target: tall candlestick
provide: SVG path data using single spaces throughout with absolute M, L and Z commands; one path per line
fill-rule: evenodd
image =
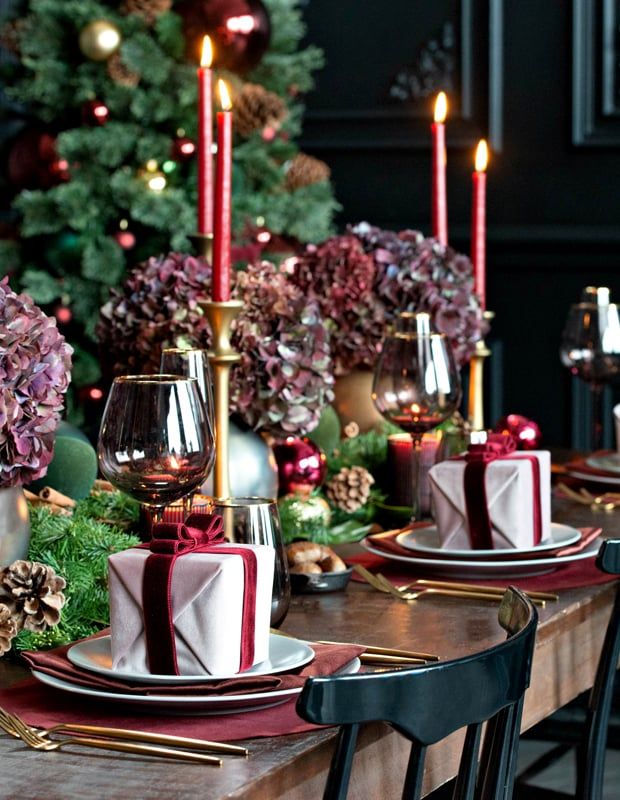
M 222 110 L 217 113 L 217 130 L 218 134 L 217 147 L 214 222 L 213 268 L 213 283 L 212 294 L 214 302 L 230 300 L 230 271 L 232 168 L 232 114 L 230 110 L 232 106 L 226 84 L 220 79 L 218 85 Z
M 198 85 L 198 185 L 198 209 L 197 230 L 200 235 L 213 235 L 213 161 L 212 150 L 213 132 L 212 109 L 212 73 L 211 66 L 213 54 L 210 37 L 205 35 L 203 42 L 201 64 L 197 71 Z
M 472 176 L 473 191 L 472 204 L 471 253 L 471 258 L 473 266 L 474 282 L 474 289 L 480 300 L 481 309 L 486 309 L 486 171 L 488 160 L 488 148 L 485 140 L 481 140 L 477 146 L 475 158 L 475 170 Z
M 432 235 L 441 243 L 447 246 L 448 240 L 447 207 L 446 180 L 446 169 L 445 120 L 447 113 L 447 99 L 444 92 L 439 92 L 436 99 L 434 113 L 434 122 L 431 127 L 432 139 Z

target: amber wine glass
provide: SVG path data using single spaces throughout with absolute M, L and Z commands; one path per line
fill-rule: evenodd
M 98 442 L 98 458 L 101 472 L 115 487 L 133 497 L 150 510 L 154 521 L 161 520 L 164 508 L 194 491 L 205 479 L 211 461 L 214 444 L 208 423 L 206 410 L 195 378 L 162 374 L 152 375 L 122 376 L 114 380 L 103 415 Z
M 384 339 L 381 353 L 374 375 L 372 398 L 378 410 L 384 417 L 410 434 L 413 442 L 413 497 L 412 520 L 419 519 L 420 460 L 422 436 L 443 422 L 457 409 L 461 396 L 460 378 L 452 353 L 451 347 L 444 334 L 431 333 L 428 314 L 409 314 L 400 320 L 395 331 Z

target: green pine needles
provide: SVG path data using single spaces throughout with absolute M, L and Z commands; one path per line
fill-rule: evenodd
M 107 573 L 107 557 L 140 542 L 137 538 L 126 533 L 124 529 L 137 521 L 138 505 L 124 494 L 105 492 L 79 501 L 71 517 L 59 516 L 40 506 L 30 509 L 32 533 L 28 558 L 50 565 L 67 583 L 65 594 L 67 598 L 59 625 L 39 634 L 24 630 L 19 633 L 13 644 L 17 650 L 50 648 L 71 642 L 100 630 L 109 624 Z
M 119 284 L 127 270 L 145 259 L 172 250 L 192 252 L 189 237 L 196 229 L 196 158 L 185 160 L 174 153 L 179 136 L 197 138 L 197 63 L 188 58 L 178 0 L 150 26 L 138 13 L 123 13 L 121 0 L 26 0 L 12 21 L 17 56 L 1 65 L 9 103 L 3 116 L 13 117 L 15 137 L 44 134 L 55 140 L 56 159 L 65 162 L 66 180 L 18 191 L 12 205 L 20 239 L 0 241 L 0 275 L 8 274 L 40 304 L 52 308 L 60 304 L 69 308 L 73 317 L 65 333 L 75 348 L 73 382 L 76 387 L 91 385 L 99 378 L 95 329 L 100 307 L 108 298 L 110 288 Z M 246 81 L 260 84 L 281 97 L 289 111 L 277 136 L 271 140 L 260 131 L 235 139 L 233 177 L 233 229 L 240 235 L 254 225 L 304 242 L 324 240 L 332 230 L 332 217 L 338 207 L 328 180 L 290 190 L 286 187 L 286 168 L 299 151 L 295 141 L 300 131 L 303 108 L 299 95 L 313 87 L 312 73 L 323 65 L 322 51 L 315 47 L 299 48 L 305 29 L 297 0 L 264 0 L 271 20 L 271 43 L 258 66 L 247 76 L 217 73 L 231 82 L 234 96 Z M 120 60 L 124 77 L 112 69 L 109 61 L 94 61 L 83 55 L 78 44 L 80 30 L 95 20 L 107 20 L 119 29 L 122 43 L 115 57 Z M 148 187 L 146 165 L 150 161 L 165 178 L 166 188 L 157 192 Z M 93 100 L 105 104 L 110 114 L 103 125 L 84 113 Z M 123 230 L 136 238 L 132 247 L 119 235 Z M 21 188 L 17 182 L 3 189 L 9 194 Z

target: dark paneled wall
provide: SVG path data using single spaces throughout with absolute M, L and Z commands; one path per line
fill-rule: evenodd
M 364 219 L 391 228 L 413 227 L 430 232 L 430 144 L 428 131 L 434 94 L 443 82 L 451 83 L 452 113 L 448 123 L 448 193 L 451 243 L 460 250 L 469 249 L 470 177 L 475 141 L 482 135 L 496 140 L 489 172 L 489 233 L 488 306 L 496 312 L 492 336 L 501 343 L 503 368 L 494 405 L 506 412 L 522 413 L 539 421 L 547 444 L 570 444 L 573 428 L 570 378 L 558 361 L 558 344 L 567 310 L 586 284 L 610 285 L 613 299 L 620 299 L 620 114 L 615 107 L 617 47 L 616 3 L 593 0 L 461 0 L 386 0 L 382 3 L 356 0 L 308 0 L 305 11 L 309 41 L 324 47 L 328 63 L 308 101 L 305 148 L 330 163 L 338 197 L 343 206 L 340 224 Z M 390 88 L 404 83 L 415 90 L 405 102 L 389 102 Z

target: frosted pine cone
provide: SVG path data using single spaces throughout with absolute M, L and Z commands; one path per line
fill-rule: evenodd
M 59 623 L 62 608 L 65 602 L 65 597 L 62 591 L 66 585 L 64 578 L 57 576 L 50 566 L 38 562 L 17 560 L 0 572 L 0 602 L 7 606 L 16 622 L 18 630 L 24 629 L 39 633 Z
M 328 500 L 336 507 L 349 513 L 355 512 L 367 502 L 370 494 L 370 490 L 375 481 L 373 476 L 364 467 L 358 466 L 344 467 L 326 484 L 326 492 Z
M 123 0 L 121 7 L 121 13 L 126 14 L 132 14 L 143 18 L 147 25 L 153 25 L 160 15 L 170 10 L 172 4 L 172 0 Z
M 12 640 L 17 633 L 17 628 L 9 607 L 3 604 L 0 604 L 0 656 L 9 651 L 11 647 Z
M 240 135 L 247 138 L 255 131 L 263 129 L 268 126 L 278 129 L 287 115 L 287 107 L 283 100 L 276 94 L 267 90 L 261 85 L 246 83 L 235 98 L 233 109 L 235 130 Z
M 291 162 L 286 175 L 286 186 L 291 192 L 302 187 L 329 180 L 331 174 L 331 170 L 325 162 L 303 153 L 298 153 Z

